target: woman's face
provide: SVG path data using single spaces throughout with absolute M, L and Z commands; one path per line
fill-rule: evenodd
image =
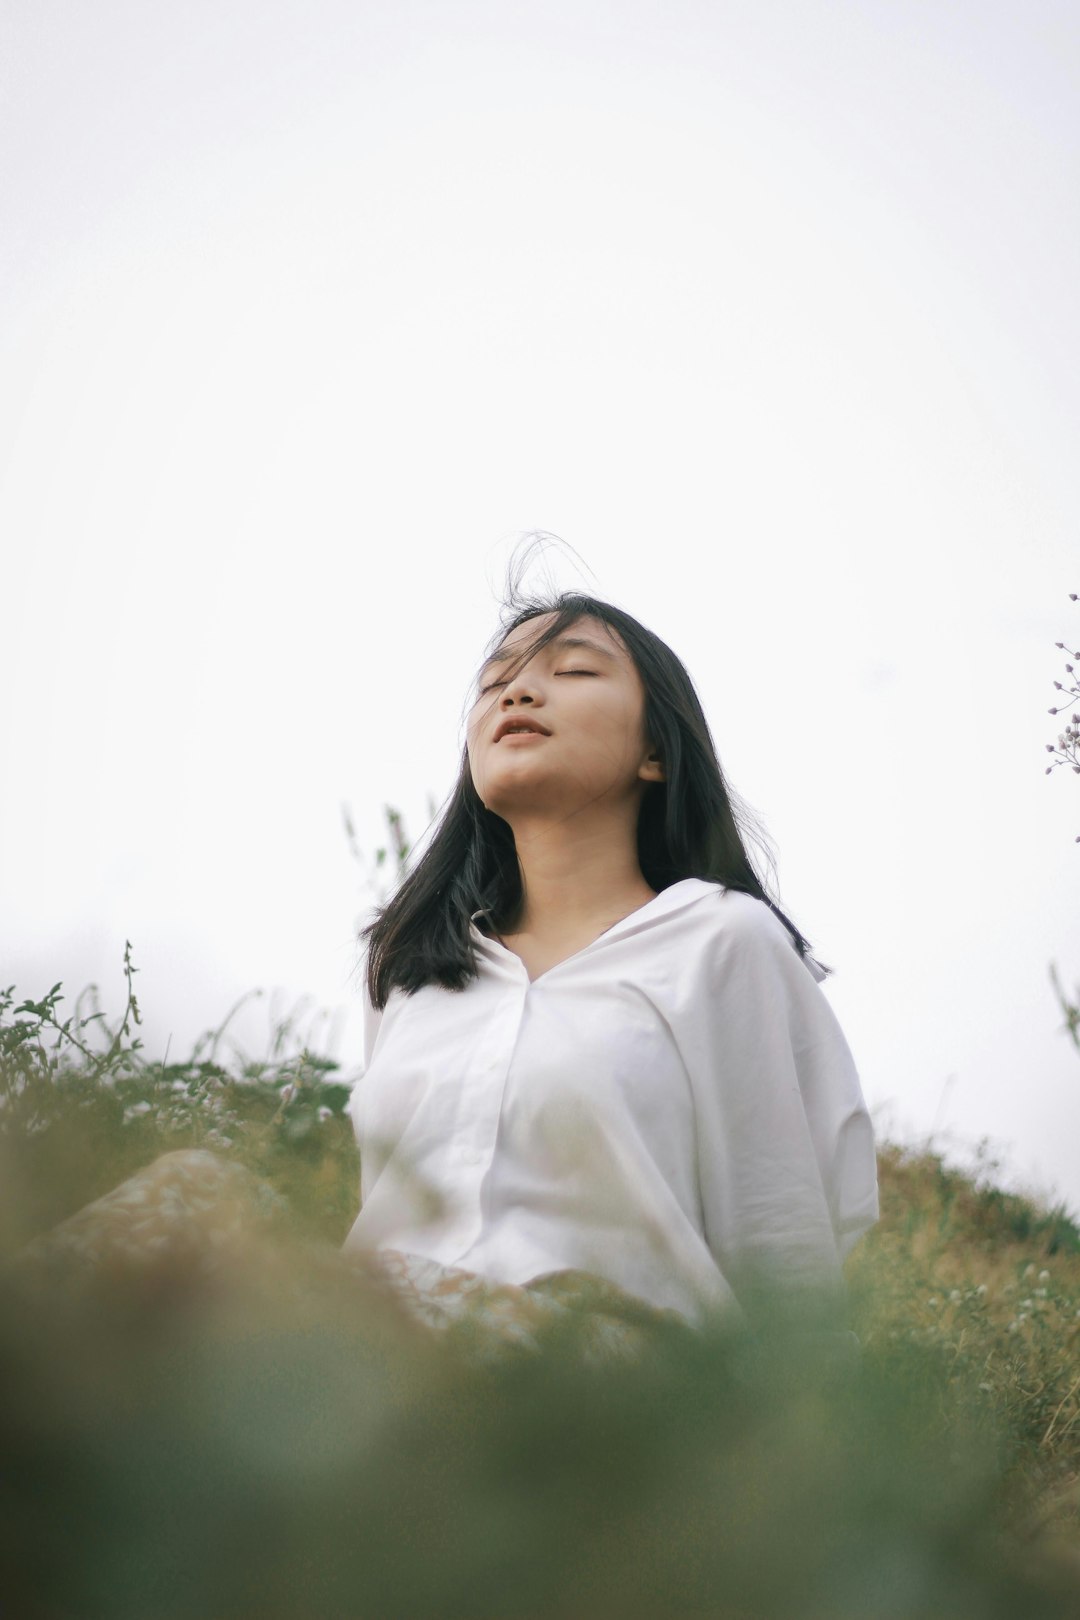
M 591 804 L 613 808 L 628 799 L 638 800 L 646 782 L 664 777 L 644 733 L 644 689 L 638 671 L 617 633 L 598 620 L 583 616 L 508 677 L 511 659 L 553 622 L 551 613 L 528 620 L 509 634 L 480 674 L 477 695 L 467 721 L 467 745 L 474 786 L 485 807 L 512 822 L 515 813 L 563 815 Z M 530 724 L 534 729 L 519 736 L 506 732 L 507 724 Z

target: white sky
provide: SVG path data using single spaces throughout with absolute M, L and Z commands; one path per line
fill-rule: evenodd
M 248 989 L 266 990 L 231 1026 L 253 1056 L 268 1044 L 271 1008 L 327 1008 L 323 1045 L 350 1065 L 359 1053 L 353 933 L 371 901 L 342 831 L 346 801 L 368 852 L 384 841 L 383 803 L 399 805 L 415 838 L 456 778 L 467 682 L 492 630 L 507 554 L 522 530 L 553 530 L 578 551 L 591 576 L 548 557 L 559 581 L 608 595 L 667 639 L 695 677 L 729 779 L 762 816 L 777 856 L 781 903 L 836 973 L 827 983 L 882 1133 L 904 1141 L 930 1132 L 958 1162 L 982 1135 L 1005 1157 L 1000 1179 L 1080 1204 L 1080 1056 L 1067 1039 L 1048 968 L 1079 984 L 1080 785 L 1066 769 L 1044 776 L 1065 644 L 1079 647 L 1080 410 L 1079 13 L 1071 0 L 992 4 L 551 0 L 545 4 L 188 0 L 181 6 L 7 0 L 0 42 L 0 521 L 3 563 L 0 982 L 37 997 L 62 978 L 69 1000 L 92 979 L 113 1015 L 123 1008 L 123 940 L 132 939 L 148 1050 L 178 1057 Z

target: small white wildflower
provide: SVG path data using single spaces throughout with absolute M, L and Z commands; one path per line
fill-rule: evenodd
M 1029 1314 L 1025 1312 L 1021 1311 L 1018 1316 L 1017 1320 L 1020 1324 L 1029 1321 Z
M 1032 1275 L 1035 1271 L 1035 1267 L 1034 1264 L 1029 1263 L 1022 1274 L 1023 1278 L 1025 1279 Z
M 988 1291 L 986 1283 L 982 1283 L 976 1288 L 975 1293 L 980 1297 L 985 1295 Z
M 1044 1299 L 1048 1297 L 1048 1290 L 1044 1287 L 1035 1289 L 1035 1297 Z
M 1018 1322 L 1014 1320 L 1008 1324 L 1008 1333 L 1016 1333 L 1018 1330 Z
M 179 1079 L 172 1082 L 170 1088 L 174 1092 L 187 1092 L 189 1088 L 189 1082 Z
M 1033 1308 L 1033 1301 L 1030 1297 L 1020 1301 L 1020 1310 L 1029 1310 Z
M 984 1392 L 989 1393 L 993 1393 L 993 1385 L 990 1383 L 984 1382 L 979 1384 L 979 1389 Z
M 317 1110 L 319 1122 L 324 1123 L 333 1117 L 333 1110 L 326 1106 L 320 1106 Z
M 1050 1279 L 1050 1272 L 1045 1269 L 1039 1272 L 1038 1276 L 1038 1280 L 1040 1283 L 1044 1283 Z
M 147 1101 L 143 1101 L 129 1105 L 125 1110 L 123 1116 L 123 1123 L 127 1123 L 130 1119 L 143 1115 L 149 1112 L 151 1108 L 151 1104 Z
M 937 1296 L 930 1296 L 927 1301 L 927 1306 L 934 1308 L 938 1306 L 939 1302 Z
M 949 1298 L 950 1302 L 959 1302 L 962 1298 L 961 1291 L 957 1289 L 950 1290 Z

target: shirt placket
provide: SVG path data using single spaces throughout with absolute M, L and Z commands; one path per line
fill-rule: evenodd
M 509 985 L 503 995 L 502 1004 L 490 1020 L 482 1038 L 475 1049 L 461 1093 L 461 1112 L 453 1140 L 455 1178 L 464 1196 L 464 1213 L 458 1236 L 458 1255 L 464 1254 L 479 1238 L 482 1228 L 481 1200 L 484 1181 L 493 1164 L 508 1076 L 524 1018 L 529 985 L 523 968 L 524 983 Z

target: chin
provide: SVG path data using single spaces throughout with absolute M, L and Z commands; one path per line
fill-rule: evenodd
M 550 788 L 550 780 L 539 775 L 532 777 L 527 773 L 520 773 L 509 779 L 490 784 L 481 797 L 485 807 L 501 815 L 516 809 L 540 808 L 543 800 L 539 799 L 545 788 Z

